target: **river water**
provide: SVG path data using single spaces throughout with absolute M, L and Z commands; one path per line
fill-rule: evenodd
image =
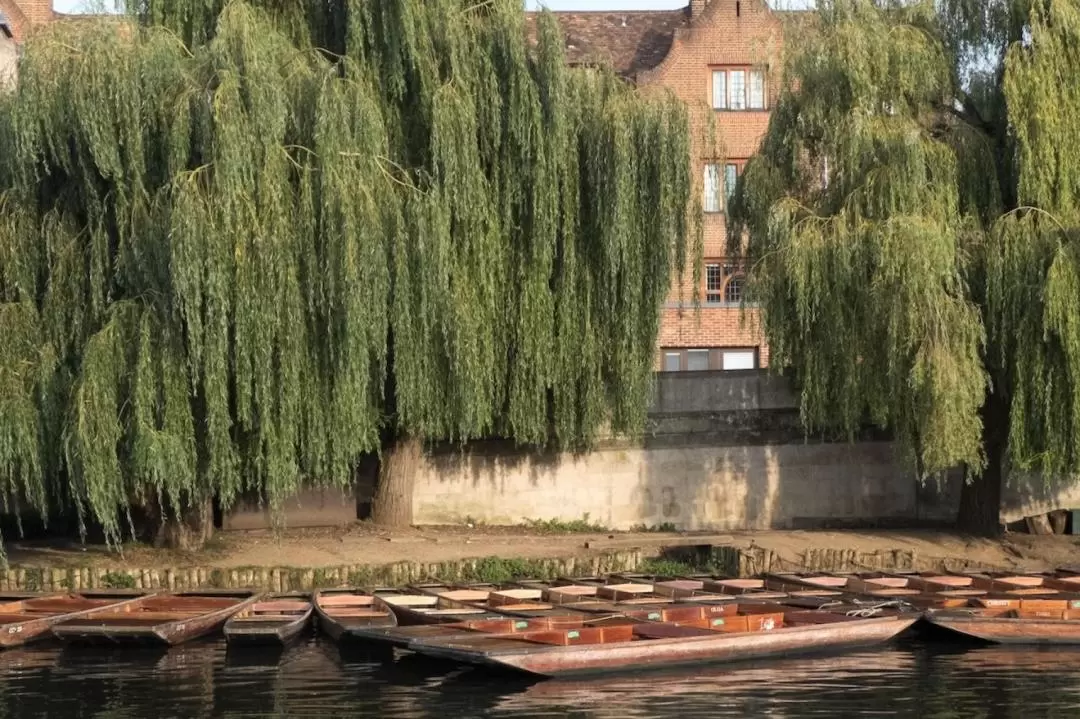
M 186 717 L 369 717 L 383 719 L 466 719 L 472 717 L 556 717 L 599 719 L 757 717 L 796 719 L 815 717 L 914 717 L 930 719 L 1059 719 L 1080 717 L 1080 651 L 991 648 L 950 649 L 946 645 L 907 642 L 872 651 L 784 659 L 677 671 L 537 682 L 463 669 L 406 655 L 390 662 L 344 652 L 327 640 L 311 639 L 278 655 L 226 651 L 223 641 L 194 643 L 163 652 L 38 648 L 0 652 L 0 717 L 92 717 L 106 719 Z

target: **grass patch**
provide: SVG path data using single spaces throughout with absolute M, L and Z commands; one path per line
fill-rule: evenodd
M 614 530 L 590 521 L 589 513 L 585 513 L 581 519 L 571 520 L 550 519 L 546 520 L 534 519 L 525 519 L 523 525 L 532 531 L 548 534 L 598 533 L 608 533 Z
M 707 569 L 695 566 L 690 563 L 659 558 L 651 558 L 643 561 L 638 570 L 639 574 L 654 575 L 664 577 L 677 577 L 691 575 L 709 571 Z
M 102 586 L 106 589 L 135 589 L 135 579 L 132 575 L 122 572 L 108 572 L 102 576 Z

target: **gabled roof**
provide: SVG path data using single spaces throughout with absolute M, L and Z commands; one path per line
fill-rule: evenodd
M 689 24 L 689 7 L 674 10 L 626 12 L 622 11 L 554 12 L 565 37 L 568 62 L 585 64 L 596 63 L 608 64 L 620 75 L 632 77 L 642 71 L 654 68 L 663 61 L 671 47 L 676 30 Z M 527 16 L 527 25 L 530 39 L 535 39 L 537 14 L 529 12 Z

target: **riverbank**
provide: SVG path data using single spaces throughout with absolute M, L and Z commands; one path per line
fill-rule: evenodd
M 661 570 L 668 567 L 696 567 L 743 577 L 767 571 L 939 570 L 989 569 L 1038 571 L 1079 562 L 1080 537 L 1011 534 L 999 540 L 978 539 L 932 530 L 884 531 L 766 531 L 737 533 L 614 532 L 578 526 L 571 532 L 559 527 L 426 527 L 390 532 L 362 523 L 345 528 L 292 530 L 276 536 L 269 532 L 222 532 L 200 553 L 185 553 L 128 545 L 120 551 L 68 542 L 11 542 L 7 547 L 9 569 L 0 571 L 0 590 L 49 590 L 111 587 L 172 588 L 257 586 L 281 591 L 353 583 L 397 584 L 435 578 L 451 581 L 505 581 L 516 575 L 549 576 Z

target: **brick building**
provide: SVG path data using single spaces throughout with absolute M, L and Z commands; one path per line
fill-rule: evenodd
M 663 311 L 656 367 L 662 371 L 757 368 L 768 365 L 768 349 L 761 334 L 756 310 L 743 307 L 744 281 L 740 259 L 728 250 L 725 208 L 727 197 L 748 158 L 756 152 L 766 129 L 779 78 L 783 13 L 771 10 L 764 0 L 690 0 L 687 8 L 665 11 L 556 12 L 566 38 L 568 57 L 575 64 L 605 63 L 640 86 L 666 86 L 689 105 L 696 143 L 691 161 L 702 197 L 704 240 L 704 265 L 699 289 L 700 310 L 693 305 L 692 274 L 688 269 L 683 287 L 674 287 Z M 708 137 L 710 115 L 714 134 Z
M 0 88 L 14 82 L 18 56 L 18 46 L 24 41 L 27 34 L 34 26 L 52 21 L 56 16 L 52 8 L 52 0 L 0 0 Z

